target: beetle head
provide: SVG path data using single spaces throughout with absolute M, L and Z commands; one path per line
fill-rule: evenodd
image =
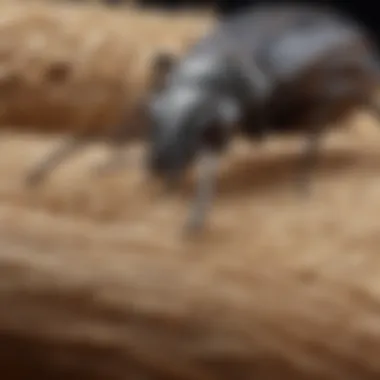
M 208 149 L 216 148 L 222 141 L 229 127 L 239 119 L 240 115 L 239 103 L 232 97 L 223 95 L 201 85 L 192 83 L 188 75 L 185 81 L 174 80 L 170 77 L 174 68 L 173 60 L 160 54 L 157 58 L 154 67 L 157 71 L 153 78 L 154 87 L 148 108 L 150 129 L 150 139 L 148 143 L 148 166 L 151 173 L 162 178 L 166 181 L 176 183 L 185 170 L 189 167 L 200 151 L 204 148 Z

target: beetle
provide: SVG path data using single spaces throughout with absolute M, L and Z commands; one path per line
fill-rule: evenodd
M 167 65 L 168 70 L 159 72 L 161 79 L 161 86 L 154 88 L 148 108 L 150 134 L 147 146 L 146 164 L 148 172 L 153 176 L 161 179 L 174 190 L 186 172 L 198 158 L 201 162 L 195 198 L 190 208 L 190 215 L 186 223 L 185 231 L 199 231 L 203 226 L 214 195 L 219 156 L 226 150 L 233 136 L 240 134 L 254 141 L 260 141 L 271 134 L 305 133 L 307 143 L 301 158 L 298 183 L 304 194 L 308 192 L 311 173 L 317 162 L 320 142 L 328 124 L 340 120 L 359 107 L 366 107 L 377 112 L 378 108 L 373 97 L 379 85 L 379 64 L 378 51 L 368 30 L 355 20 L 329 7 L 301 4 L 285 4 L 278 5 L 259 5 L 220 21 L 213 31 L 195 44 L 181 60 L 173 58 L 172 65 Z

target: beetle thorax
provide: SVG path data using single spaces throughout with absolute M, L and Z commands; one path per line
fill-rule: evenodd
M 169 85 L 172 87 L 185 87 L 198 88 L 206 93 L 223 94 L 229 93 L 234 91 L 233 87 L 236 83 L 236 78 L 234 78 L 233 69 L 230 62 L 225 59 L 222 55 L 210 52 L 189 57 L 179 64 L 169 81 Z

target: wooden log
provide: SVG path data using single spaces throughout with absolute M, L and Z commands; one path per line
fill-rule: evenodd
M 203 15 L 171 14 L 138 11 L 128 7 L 114 10 L 100 5 L 81 5 L 55 4 L 44 2 L 15 1 L 1 1 L 0 40 L 0 124 L 28 130 L 32 128 L 47 131 L 76 131 L 80 129 L 89 129 L 90 133 L 102 131 L 124 118 L 126 125 L 136 122 L 134 108 L 143 95 L 149 79 L 151 59 L 157 51 L 166 50 L 179 55 L 192 43 L 207 30 L 212 21 L 211 17 Z
M 132 168 L 120 176 L 91 180 L 82 173 L 88 169 L 86 160 L 71 163 L 45 186 L 30 192 L 16 187 L 19 172 L 42 147 L 35 139 L 28 142 L 9 138 L 1 152 L 8 160 L 1 163 L 0 248 L 0 372 L 5 379 L 59 379 L 256 380 L 372 380 L 380 377 L 379 243 L 378 215 L 380 210 L 379 189 L 379 144 L 373 133 L 336 135 L 324 149 L 311 199 L 304 202 L 284 185 L 291 181 L 298 144 L 276 142 L 258 155 L 234 152 L 220 172 L 218 197 L 205 234 L 192 241 L 183 240 L 180 231 L 187 205 L 182 197 L 163 200 L 148 183 L 138 181 L 139 168 Z

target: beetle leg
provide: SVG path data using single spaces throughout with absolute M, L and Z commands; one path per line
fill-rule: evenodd
M 102 162 L 94 165 L 93 172 L 97 175 L 105 175 L 108 173 L 116 171 L 120 169 L 125 165 L 130 163 L 130 159 L 126 156 L 125 148 L 130 142 L 135 141 L 143 137 L 145 133 L 144 128 L 138 129 L 133 126 L 126 126 L 126 120 L 132 119 L 140 121 L 141 115 L 143 115 L 145 111 L 145 103 L 141 102 L 136 107 L 130 115 L 126 113 L 122 116 L 121 121 L 110 128 L 110 132 L 107 136 L 108 142 L 112 149 L 112 152 L 109 158 Z
M 199 231 L 203 227 L 206 215 L 212 203 L 215 191 L 216 177 L 219 160 L 218 152 L 209 150 L 204 152 L 201 157 L 201 161 L 199 167 L 200 172 L 198 177 L 197 184 L 196 195 L 190 208 L 190 214 L 186 223 L 185 228 L 185 233 L 191 233 Z
M 298 173 L 298 177 L 296 183 L 298 190 L 302 196 L 309 196 L 311 189 L 311 176 L 313 171 L 316 167 L 318 162 L 320 147 L 323 134 L 324 130 L 320 125 L 314 125 L 308 132 L 307 136 L 306 143 L 303 154 L 301 156 L 300 165 Z
M 101 163 L 97 163 L 93 168 L 93 173 L 96 175 L 105 175 L 112 172 L 116 171 L 124 166 L 129 161 L 126 156 L 125 147 L 126 144 L 123 142 L 118 142 L 120 141 L 114 142 L 113 140 L 112 145 L 112 152 L 109 158 Z
M 88 140 L 88 136 L 80 134 L 78 135 L 72 136 L 61 144 L 57 149 L 52 151 L 48 157 L 44 159 L 40 162 L 27 173 L 25 180 L 27 186 L 34 186 L 44 180 L 47 175 L 51 172 L 61 163 L 69 156 L 85 144 Z
M 367 103 L 367 108 L 368 110 L 379 123 L 380 120 L 380 103 L 378 99 L 370 99 Z

